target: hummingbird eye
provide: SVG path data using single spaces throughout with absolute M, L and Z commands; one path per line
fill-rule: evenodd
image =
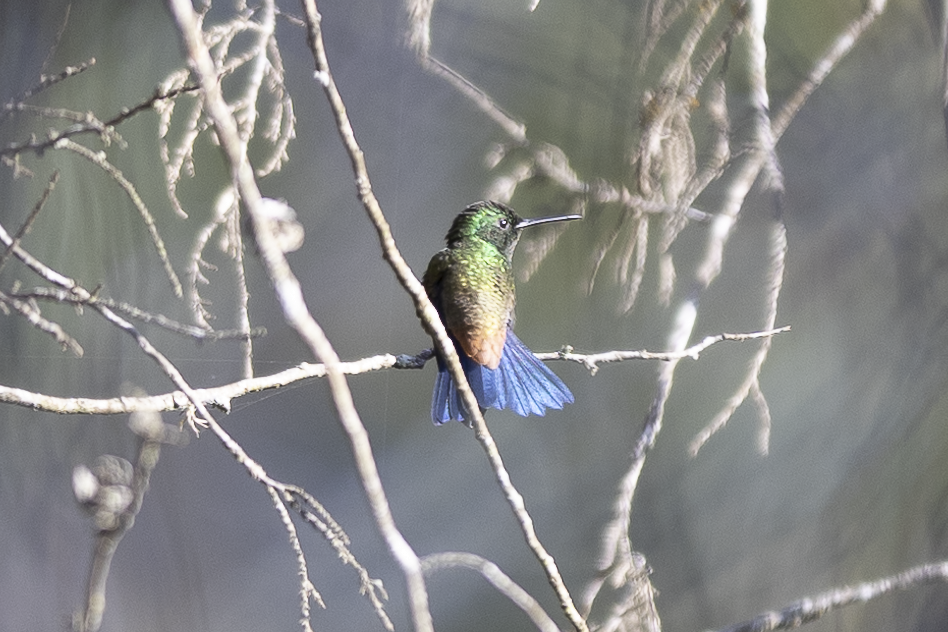
M 506 218 L 502 218 L 498 220 L 498 226 L 503 229 L 507 227 L 509 222 Z

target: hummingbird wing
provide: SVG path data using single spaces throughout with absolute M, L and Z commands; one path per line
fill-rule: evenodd
M 442 289 L 444 276 L 449 264 L 449 253 L 448 249 L 443 249 L 435 254 L 431 259 L 422 278 L 422 283 L 427 295 L 443 319 L 444 317 L 442 306 Z

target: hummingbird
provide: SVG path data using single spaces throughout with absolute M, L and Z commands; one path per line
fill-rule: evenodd
M 514 308 L 516 304 L 512 257 L 522 232 L 527 227 L 554 222 L 581 219 L 581 214 L 531 219 L 523 219 L 510 207 L 496 201 L 480 201 L 469 206 L 456 217 L 446 237 L 447 247 L 434 255 L 430 261 L 422 280 L 426 293 L 438 312 L 455 346 L 468 381 L 481 408 L 511 409 L 519 415 L 544 415 L 547 408 L 561 409 L 563 405 L 574 401 L 573 395 L 563 382 L 533 354 L 512 330 Z M 455 419 L 471 427 L 472 421 L 442 358 L 439 356 L 431 410 L 432 419 L 436 426 Z

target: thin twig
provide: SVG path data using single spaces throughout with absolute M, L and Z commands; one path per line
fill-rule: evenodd
M 534 354 L 541 360 L 554 360 L 558 359 L 570 361 L 582 364 L 593 374 L 598 372 L 600 364 L 640 359 L 647 360 L 673 361 L 688 358 L 697 360 L 701 352 L 714 344 L 724 341 L 743 341 L 764 338 L 769 338 L 777 334 L 790 331 L 790 325 L 756 332 L 734 334 L 724 333 L 708 336 L 698 343 L 679 351 L 661 352 L 653 352 L 645 350 L 635 351 L 611 351 L 592 354 L 581 354 L 572 352 L 571 347 L 566 347 L 563 351 Z
M 253 170 L 246 156 L 246 145 L 241 142 L 233 116 L 223 97 L 218 79 L 218 71 L 212 59 L 190 0 L 168 0 L 168 4 L 181 36 L 189 63 L 201 87 L 206 114 L 213 122 L 221 147 L 232 171 L 241 198 L 249 213 L 260 256 L 288 321 L 310 348 L 311 352 L 325 363 L 331 392 L 341 424 L 348 436 L 360 479 L 378 528 L 392 555 L 404 573 L 409 592 L 409 602 L 416 631 L 431 632 L 433 628 L 418 557 L 396 526 L 379 476 L 366 430 L 355 408 L 347 382 L 339 367 L 341 361 L 319 325 L 308 311 L 299 282 L 293 274 L 273 235 L 266 228 L 266 214 Z M 314 3 L 305 3 L 311 39 L 319 36 L 319 18 Z
M 172 100 L 184 93 L 195 91 L 198 87 L 191 85 L 187 85 L 164 91 L 158 90 L 147 100 L 129 109 L 123 109 L 119 114 L 105 121 L 100 121 L 91 112 L 82 114 L 80 122 L 65 129 L 57 132 L 51 132 L 45 140 L 32 139 L 28 141 L 9 145 L 5 147 L 0 147 L 0 157 L 15 156 L 28 151 L 39 154 L 53 147 L 61 140 L 84 134 L 94 133 L 107 140 L 115 138 L 114 127 L 128 120 L 141 112 L 155 107 L 162 102 Z M 12 111 L 20 111 L 30 108 L 21 102 L 16 102 L 5 107 Z
M 751 360 L 743 382 L 728 400 L 724 407 L 714 417 L 695 437 L 689 446 L 689 452 L 694 456 L 711 437 L 726 424 L 738 407 L 751 395 L 759 414 L 761 430 L 758 442 L 758 449 L 761 454 L 766 454 L 769 448 L 769 432 L 771 420 L 768 406 L 759 385 L 760 372 L 771 348 L 772 338 L 767 336 Z M 785 225 L 779 221 L 774 223 L 770 234 L 771 273 L 766 304 L 765 327 L 772 328 L 775 322 L 779 296 L 783 283 L 787 246 Z M 786 331 L 788 327 L 773 332 Z
M 311 611 L 310 606 L 311 600 L 316 602 L 321 608 L 326 609 L 324 600 L 310 579 L 307 561 L 301 546 L 296 528 L 278 491 L 273 486 L 266 486 L 267 491 L 286 531 L 292 549 L 297 559 L 298 573 L 300 584 L 300 600 L 301 622 L 304 632 L 313 632 L 310 620 Z
M 95 65 L 96 61 L 95 58 L 91 58 L 87 61 L 73 66 L 67 66 L 61 71 L 54 75 L 41 75 L 38 83 L 28 89 L 18 97 L 4 104 L 2 113 L 0 111 L 0 123 L 12 112 L 16 110 L 16 104 L 24 101 L 54 85 L 83 72 Z
M 11 244 L 7 245 L 0 255 L 0 270 L 1 272 L 7 260 L 14 249 L 25 235 L 29 233 L 33 223 L 41 210 L 45 205 L 59 179 L 59 171 L 57 170 L 52 174 L 48 183 L 39 199 L 23 224 L 14 236 Z
M 775 142 L 780 138 L 810 96 L 822 83 L 828 75 L 852 49 L 867 29 L 885 9 L 887 0 L 868 0 L 863 12 L 849 24 L 847 28 L 837 37 L 824 55 L 815 63 L 808 76 L 789 99 L 785 102 L 773 119 L 772 128 Z
M 96 152 L 67 138 L 62 138 L 53 145 L 58 149 L 66 149 L 78 154 L 98 166 L 110 176 L 125 192 L 142 217 L 175 295 L 180 298 L 183 294 L 181 283 L 171 263 L 163 240 L 152 215 L 138 193 L 134 185 L 124 176 L 122 172 L 109 161 L 103 151 Z
M 303 489 L 295 486 L 288 485 L 283 489 L 282 496 L 287 505 L 296 510 L 302 519 L 319 531 L 327 540 L 344 563 L 353 567 L 359 576 L 360 586 L 360 594 L 366 595 L 372 604 L 385 630 L 394 631 L 394 626 L 384 607 L 384 601 L 389 598 L 381 581 L 370 576 L 367 570 L 354 556 L 349 548 L 350 541 L 348 536 L 319 502 Z
M 93 560 L 88 578 L 87 601 L 83 614 L 77 619 L 76 632 L 95 632 L 100 629 L 106 605 L 106 586 L 112 561 L 119 544 L 132 527 L 143 503 L 145 493 L 148 489 L 150 477 L 158 461 L 162 442 L 175 434 L 166 430 L 159 416 L 153 413 L 134 413 L 129 422 L 131 428 L 141 439 L 138 456 L 132 474 L 131 480 L 122 482 L 128 487 L 131 497 L 127 505 L 105 525 L 100 525 L 96 535 Z M 99 506 L 99 511 L 114 511 L 115 508 Z M 114 486 L 118 481 L 109 481 Z
M 525 144 L 527 140 L 525 125 L 507 113 L 485 92 L 454 70 L 436 58 L 427 55 L 420 58 L 422 67 L 435 75 L 444 79 L 490 118 L 518 144 Z
M 362 151 L 356 140 L 346 113 L 345 106 L 333 80 L 326 57 L 320 29 L 321 18 L 313 0 L 303 0 L 308 26 L 309 42 L 314 56 L 317 78 L 322 85 L 330 102 L 342 140 L 349 154 L 355 174 L 359 197 L 377 230 L 384 258 L 389 262 L 399 281 L 412 298 L 423 325 L 431 336 L 457 385 L 460 394 L 467 407 L 472 413 L 475 436 L 486 452 L 492 468 L 507 500 L 517 518 L 528 544 L 543 567 L 565 613 L 578 632 L 586 632 L 588 628 L 576 608 L 553 558 L 539 541 L 522 496 L 513 484 L 461 368 L 456 352 L 438 315 L 419 282 L 396 247 L 389 225 L 372 190 Z M 408 584 L 416 627 L 430 627 L 430 616 L 427 612 L 427 597 L 423 592 L 423 580 L 418 577 L 416 585 Z M 417 617 L 423 607 L 427 619 L 421 622 Z
M 720 629 L 719 632 L 769 632 L 775 630 L 796 628 L 814 621 L 835 610 L 848 605 L 865 603 L 890 593 L 935 583 L 948 583 L 948 560 L 914 567 L 901 573 L 877 580 L 856 585 L 839 587 L 811 597 L 802 599 L 780 610 L 763 613 L 748 621 Z
M 210 330 L 178 322 L 163 315 L 150 313 L 127 303 L 100 296 L 96 294 L 85 300 L 65 290 L 54 288 L 37 287 L 26 290 L 20 290 L 8 293 L 11 297 L 51 301 L 73 304 L 80 306 L 102 304 L 133 319 L 160 327 L 169 331 L 191 337 L 200 342 L 212 342 L 224 340 L 264 337 L 267 333 L 266 327 L 255 327 L 245 331 L 236 329 L 224 330 Z
M 28 301 L 23 301 L 8 295 L 0 291 L 0 306 L 12 309 L 26 319 L 32 326 L 41 331 L 52 336 L 64 349 L 69 349 L 78 357 L 82 357 L 84 353 L 82 346 L 58 324 L 43 317 L 34 302 Z
M 539 602 L 501 570 L 496 564 L 480 556 L 471 553 L 453 552 L 430 554 L 422 558 L 422 567 L 425 573 L 430 574 L 436 571 L 449 568 L 466 568 L 479 572 L 489 583 L 521 609 L 541 632 L 559 632 L 559 628 L 556 624 L 543 609 Z

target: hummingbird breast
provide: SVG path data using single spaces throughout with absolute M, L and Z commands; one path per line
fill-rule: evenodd
M 446 251 L 448 261 L 441 280 L 441 309 L 446 328 L 453 334 L 466 354 L 478 363 L 495 370 L 500 362 L 515 301 L 514 283 L 510 263 L 504 255 L 489 246 L 485 248 L 471 247 L 457 247 Z

